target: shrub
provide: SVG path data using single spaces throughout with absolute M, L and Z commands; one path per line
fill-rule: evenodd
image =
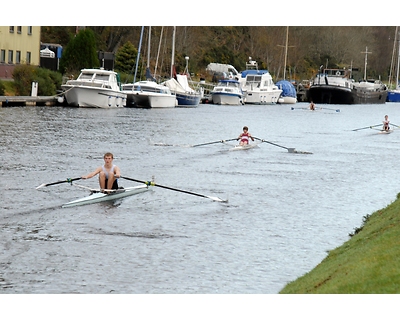
M 5 87 L 2 81 L 0 81 L 0 96 L 4 96 L 5 92 Z
M 32 82 L 38 82 L 38 95 L 47 96 L 51 96 L 56 94 L 62 83 L 62 77 L 60 73 L 51 70 L 24 64 L 19 66 L 15 67 L 13 74 L 14 81 L 17 93 L 15 94 L 23 96 L 29 96 L 31 93 Z

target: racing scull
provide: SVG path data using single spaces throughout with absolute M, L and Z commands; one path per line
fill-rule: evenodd
M 126 197 L 145 192 L 150 190 L 148 185 L 138 185 L 140 186 L 131 187 L 109 191 L 111 193 L 104 193 L 97 189 L 91 189 L 92 193 L 88 196 L 66 203 L 62 205 L 62 208 L 72 207 L 96 203 L 101 202 L 114 200 Z

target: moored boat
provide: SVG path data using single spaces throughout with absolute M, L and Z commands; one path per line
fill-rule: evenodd
M 243 93 L 240 87 L 240 83 L 235 80 L 222 79 L 218 83 L 211 92 L 212 102 L 213 104 L 224 105 L 240 105 L 244 104 L 243 99 Z
M 76 107 L 110 108 L 119 107 L 124 107 L 126 103 L 127 94 L 121 91 L 120 86 L 119 76 L 116 72 L 107 70 L 101 69 L 82 69 L 80 74 L 76 80 L 68 80 L 65 84 L 61 86 L 64 92 L 63 93 L 68 105 Z
M 244 94 L 244 100 L 246 104 L 276 104 L 282 92 L 273 82 L 271 74 L 266 70 L 258 70 L 258 66 L 257 62 L 252 60 L 250 56 L 249 63 L 246 63 L 247 70 L 241 72 L 241 76 L 239 80 L 242 90 Z
M 400 102 L 400 88 L 398 87 L 395 89 L 388 90 L 387 94 L 387 98 L 386 101 L 389 102 Z
M 163 83 L 171 92 L 176 98 L 177 102 L 176 107 L 197 107 L 199 104 L 202 97 L 201 92 L 195 90 L 190 87 L 188 83 L 186 75 L 176 75 L 176 79 L 172 78 L 168 80 Z
M 280 97 L 281 98 L 277 101 L 282 104 L 293 104 L 297 103 L 297 94 L 296 90 L 294 86 L 290 81 L 285 80 L 281 80 L 277 82 L 276 81 L 276 85 L 280 90 L 281 88 L 282 92 Z
M 187 55 L 185 58 L 186 62 L 186 66 L 183 74 L 177 74 L 175 68 L 174 55 L 175 57 L 175 36 L 176 28 L 174 25 L 173 30 L 172 40 L 172 44 L 171 71 L 171 78 L 161 84 L 167 86 L 176 97 L 177 101 L 177 107 L 198 107 L 199 104 L 204 92 L 202 87 L 197 88 L 197 91 L 189 86 L 188 79 L 189 72 L 188 69 L 188 62 L 189 58 Z
M 317 74 L 313 80 L 310 86 L 308 92 L 309 100 L 315 103 L 328 104 L 350 104 L 354 103 L 353 100 L 352 88 L 354 80 L 350 79 L 350 70 L 342 69 L 325 69 Z
M 139 81 L 133 84 L 123 85 L 123 90 L 127 95 L 129 101 L 133 100 L 133 107 L 148 108 L 171 108 L 177 106 L 176 96 L 172 94 L 169 88 L 163 85 L 157 83 L 153 81 L 146 80 L 142 81 Z
M 395 87 L 394 89 L 389 89 L 388 92 L 386 100 L 388 102 L 400 102 L 400 89 L 399 82 L 400 62 L 400 42 L 398 39 L 398 27 L 396 27 L 396 30 L 394 39 L 394 43 L 392 61 L 392 63 L 394 59 L 394 55 L 396 47 L 396 42 L 398 42 L 397 51 L 397 61 L 396 74 Z M 389 87 L 391 88 L 391 77 L 389 77 Z M 389 70 L 392 70 L 392 66 L 391 69 Z
M 386 101 L 388 93 L 386 85 L 379 80 L 367 80 L 369 81 L 356 82 L 353 84 L 352 95 L 352 104 L 384 104 Z

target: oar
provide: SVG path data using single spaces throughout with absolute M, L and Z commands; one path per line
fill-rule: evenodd
M 340 109 L 335 109 L 323 107 L 321 107 L 321 109 L 334 110 L 332 111 L 340 112 Z
M 80 180 L 82 178 L 80 177 L 78 178 L 68 178 L 65 180 L 55 182 L 46 184 L 42 184 L 35 188 L 38 189 L 44 187 L 51 186 L 49 185 L 54 185 L 64 183 L 72 183 L 72 181 Z
M 376 124 L 378 125 L 374 125 L 361 128 L 355 129 L 351 130 L 353 131 L 356 131 L 366 129 L 370 129 L 374 127 L 382 126 L 382 124 Z
M 221 140 L 205 143 L 195 145 L 191 145 L 191 147 L 194 147 L 208 145 L 218 143 L 223 143 L 229 141 L 237 140 L 237 138 L 232 138 L 234 139 Z
M 323 109 L 332 110 L 338 112 L 340 112 L 340 109 L 336 109 L 321 107 L 315 107 L 315 109 Z M 291 107 L 291 110 L 299 109 L 308 110 L 312 110 L 312 109 L 304 107 Z
M 286 149 L 289 153 L 297 153 L 308 154 L 312 154 L 311 152 L 299 151 L 295 150 L 295 148 L 288 148 L 266 140 L 255 137 L 254 138 L 262 142 L 268 143 L 275 146 Z
M 228 202 L 228 200 L 223 200 L 217 197 L 209 196 L 196 193 L 188 191 L 178 189 L 170 187 L 157 184 L 152 181 L 143 181 L 127 177 L 122 177 L 121 175 L 121 178 L 132 181 L 146 184 L 148 186 L 154 186 L 162 188 L 167 189 L 174 191 L 180 192 L 192 195 L 201 197 L 208 198 L 214 201 L 223 202 Z
M 392 123 L 389 124 L 392 125 L 398 128 L 400 128 L 400 126 L 396 125 Z

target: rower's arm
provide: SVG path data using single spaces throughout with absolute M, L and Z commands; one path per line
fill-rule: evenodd
M 116 166 L 114 170 L 114 174 L 116 178 L 120 178 L 121 175 L 120 170 L 118 166 Z
M 88 174 L 81 177 L 83 179 L 88 179 L 93 177 L 99 173 L 101 171 L 101 167 L 98 167 L 96 170 Z

